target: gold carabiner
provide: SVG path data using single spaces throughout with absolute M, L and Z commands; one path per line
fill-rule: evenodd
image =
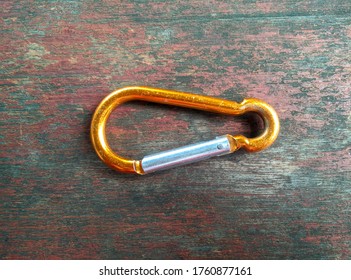
M 112 168 L 122 172 L 144 174 L 177 166 L 182 165 L 215 156 L 231 153 L 241 148 L 241 147 L 250 152 L 254 152 L 259 151 L 268 147 L 274 142 L 278 135 L 280 127 L 278 116 L 273 108 L 266 103 L 258 99 L 252 98 L 244 99 L 241 103 L 217 98 L 170 90 L 145 87 L 125 87 L 115 91 L 102 100 L 94 113 L 91 124 L 91 137 L 92 143 L 96 152 L 102 161 Z M 121 104 L 133 100 L 139 100 L 173 105 L 206 111 L 231 115 L 241 115 L 248 112 L 254 112 L 259 114 L 262 118 L 264 122 L 265 128 L 262 134 L 254 138 L 250 138 L 240 135 L 226 135 L 218 137 L 216 139 L 187 146 L 147 156 L 140 160 L 135 160 L 122 157 L 116 154 L 109 145 L 105 134 L 106 123 L 110 115 L 115 108 Z

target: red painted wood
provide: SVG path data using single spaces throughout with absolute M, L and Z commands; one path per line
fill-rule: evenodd
M 350 259 L 350 218 L 351 184 L 350 81 L 351 5 L 350 1 L 208 1 L 81 1 L 5 1 L 0 2 L 1 24 L 0 169 L 0 257 L 4 259 L 312 259 Z M 128 85 L 143 85 L 180 90 L 239 101 L 246 97 L 261 98 L 275 107 L 281 119 L 281 133 L 276 143 L 269 150 L 254 154 L 242 152 L 147 176 L 126 175 L 109 170 L 95 155 L 89 139 L 89 125 L 93 111 L 102 98 L 116 88 Z M 150 153 L 212 138 L 225 133 L 255 133 L 257 119 L 235 118 L 165 106 L 134 102 L 124 105 L 113 114 L 108 128 L 111 145 L 123 155 L 140 158 Z

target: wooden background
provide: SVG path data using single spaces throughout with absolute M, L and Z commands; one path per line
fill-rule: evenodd
M 1 20 L 0 187 L 0 258 L 13 259 L 351 259 L 351 95 L 351 0 L 322 0 L 160 1 L 96 1 L 15 1 L 1 0 L 0 5 Z M 127 175 L 110 170 L 97 158 L 89 139 L 89 127 L 93 111 L 104 96 L 120 86 L 143 85 L 179 90 L 240 101 L 245 97 L 261 98 L 275 107 L 281 119 L 281 133 L 274 145 L 261 153 L 251 154 L 242 152 L 147 176 Z M 166 106 L 136 102 L 124 105 L 114 112 L 108 126 L 108 137 L 114 149 L 123 155 L 138 158 L 150 153 L 208 139 L 227 133 L 254 134 L 259 122 L 252 118 L 236 118 Z

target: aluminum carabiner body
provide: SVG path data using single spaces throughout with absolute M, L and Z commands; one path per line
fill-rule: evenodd
M 186 164 L 215 156 L 231 153 L 241 148 L 250 152 L 254 152 L 262 150 L 268 147 L 274 142 L 278 135 L 280 127 L 278 117 L 274 109 L 266 103 L 258 99 L 252 98 L 245 99 L 240 103 L 235 102 L 218 98 L 170 90 L 146 87 L 125 87 L 115 91 L 102 100 L 94 113 L 91 124 L 91 138 L 93 146 L 100 159 L 113 169 L 127 173 L 131 173 L 144 174 Z M 113 110 L 119 105 L 132 100 L 138 100 L 173 105 L 206 111 L 231 115 L 241 115 L 248 112 L 254 112 L 260 115 L 264 122 L 265 128 L 262 134 L 254 138 L 248 138 L 242 135 L 228 135 L 220 136 L 212 140 L 198 143 L 146 156 L 141 160 L 135 160 L 122 157 L 116 154 L 109 145 L 106 136 L 106 123 Z

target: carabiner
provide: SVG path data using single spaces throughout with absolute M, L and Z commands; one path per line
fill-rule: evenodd
M 266 103 L 258 99 L 252 98 L 244 99 L 241 103 L 217 98 L 170 90 L 145 87 L 125 87 L 115 91 L 102 100 L 94 113 L 91 124 L 91 138 L 94 149 L 102 161 L 112 168 L 125 173 L 131 173 L 144 174 L 190 163 L 216 156 L 227 154 L 242 148 L 250 152 L 254 152 L 259 151 L 268 147 L 274 142 L 278 135 L 280 126 L 278 117 L 274 109 Z M 198 143 L 147 156 L 140 160 L 135 160 L 122 157 L 116 154 L 109 145 L 106 136 L 105 129 L 107 120 L 114 109 L 121 104 L 133 100 L 139 100 L 172 105 L 206 111 L 231 115 L 241 115 L 248 112 L 253 112 L 257 113 L 262 117 L 265 127 L 264 132 L 256 138 L 250 138 L 240 135 L 233 136 L 228 134 L 223 136 L 218 137 L 213 140 Z

